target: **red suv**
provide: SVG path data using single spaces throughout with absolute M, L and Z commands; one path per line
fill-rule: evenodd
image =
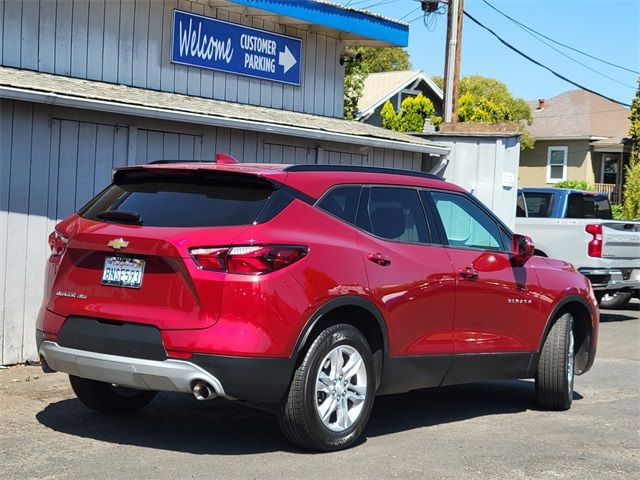
M 586 372 L 594 362 L 599 315 L 589 281 L 565 262 L 532 256 L 534 244 L 526 237 L 514 234 L 484 206 L 461 188 L 428 174 L 390 169 L 347 166 L 159 162 L 116 170 L 113 183 L 77 212 L 58 224 L 49 238 L 50 249 L 45 299 L 37 321 L 37 342 L 44 370 L 68 372 L 74 392 L 85 405 L 102 413 L 130 413 L 147 405 L 158 391 L 191 392 L 199 401 L 220 397 L 275 411 L 286 438 L 305 448 L 328 451 L 348 447 L 362 434 L 376 396 L 428 387 L 498 379 L 534 378 L 539 406 L 555 411 L 570 408 L 574 375 Z

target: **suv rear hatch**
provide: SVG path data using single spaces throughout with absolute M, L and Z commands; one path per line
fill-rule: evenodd
M 77 315 L 155 325 L 161 329 L 186 329 L 205 328 L 214 324 L 219 315 L 225 272 L 201 270 L 190 255 L 191 248 L 231 245 L 237 237 L 256 221 L 265 221 L 276 213 L 274 202 L 282 208 L 284 202 L 278 200 L 280 183 L 259 175 L 206 168 L 172 168 L 168 165 L 162 168 L 156 166 L 124 169 L 116 172 L 113 183 L 79 211 L 73 222 L 59 224 L 60 235 L 69 237 L 48 301 L 47 308 L 61 315 Z

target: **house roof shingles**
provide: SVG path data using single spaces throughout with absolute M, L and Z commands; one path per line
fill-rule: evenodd
M 629 109 L 584 90 L 571 90 L 555 97 L 545 100 L 543 109 L 538 109 L 539 104 L 538 100 L 528 102 L 533 113 L 534 121 L 529 130 L 536 139 L 570 138 L 583 139 L 589 139 L 600 137 L 625 137 L 629 129 Z

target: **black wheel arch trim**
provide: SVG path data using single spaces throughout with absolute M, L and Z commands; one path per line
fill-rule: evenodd
M 382 314 L 376 305 L 368 299 L 359 296 L 351 295 L 344 295 L 327 301 L 314 311 L 305 324 L 299 335 L 294 348 L 293 355 L 294 356 L 301 352 L 308 340 L 311 332 L 317 323 L 327 314 L 340 307 L 350 306 L 363 308 L 373 315 L 377 322 L 383 337 L 383 354 L 386 359 L 389 351 L 389 341 L 386 323 Z
M 558 300 L 546 321 L 544 332 L 538 348 L 538 353 L 541 353 L 545 341 L 555 319 L 559 318 L 559 314 L 563 308 L 572 303 L 578 303 L 585 307 L 589 313 L 591 319 L 594 315 L 593 307 L 589 304 L 585 298 L 578 294 L 570 294 Z M 595 358 L 595 350 L 591 343 L 591 338 L 589 338 L 589 343 L 588 358 L 579 374 L 585 373 L 590 369 L 594 362 Z

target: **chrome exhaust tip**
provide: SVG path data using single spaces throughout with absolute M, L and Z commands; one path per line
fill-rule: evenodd
M 210 400 L 215 399 L 217 395 L 214 390 L 211 386 L 204 382 L 199 381 L 194 384 L 192 391 L 196 399 L 201 401 L 206 400 Z

